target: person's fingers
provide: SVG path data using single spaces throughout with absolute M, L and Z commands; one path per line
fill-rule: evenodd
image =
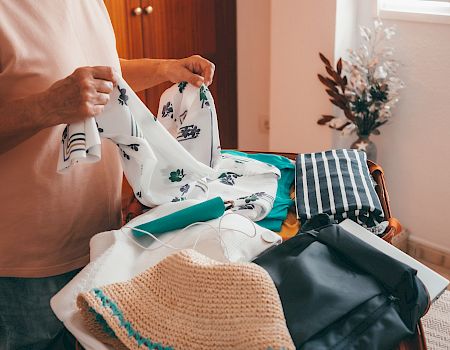
M 85 118 L 97 116 L 102 113 L 104 109 L 104 105 L 100 104 L 96 105 L 89 103 L 87 103 L 80 109 L 79 114 L 80 112 L 84 119 Z
M 112 82 L 110 81 L 95 79 L 94 81 L 94 85 L 97 92 L 101 93 L 105 93 L 108 94 L 112 93 L 114 87 Z
M 198 63 L 201 69 L 202 75 L 203 75 L 205 84 L 208 86 L 212 83 L 215 69 L 215 67 L 213 63 L 201 57 L 198 58 Z
M 209 66 L 209 65 L 205 68 L 204 73 L 205 71 L 205 82 L 207 86 L 211 85 L 213 81 L 214 73 L 214 66 Z
M 186 81 L 191 84 L 197 87 L 199 87 L 203 84 L 205 79 L 201 76 L 197 74 L 193 73 L 188 69 L 184 67 L 183 66 L 180 76 L 180 81 Z
M 91 68 L 92 76 L 96 79 L 100 79 L 108 81 L 113 83 L 113 85 L 116 85 L 118 79 L 117 74 L 113 68 L 108 66 L 96 66 Z
M 97 116 L 101 114 L 104 110 L 104 105 L 98 104 L 100 105 L 94 105 L 91 110 L 92 110 L 92 116 Z
M 199 74 L 204 77 L 204 83 L 209 86 L 212 82 L 214 74 L 215 67 L 213 63 L 199 55 L 195 55 L 186 59 L 188 66 L 194 73 Z
M 105 105 L 109 102 L 110 98 L 110 95 L 105 93 L 97 93 L 95 97 L 92 99 L 92 103 L 95 105 Z

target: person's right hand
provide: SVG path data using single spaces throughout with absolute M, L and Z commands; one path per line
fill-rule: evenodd
M 117 83 L 117 75 L 113 68 L 105 66 L 99 66 L 95 67 L 82 67 L 77 69 L 69 76 L 54 83 L 45 93 L 44 103 L 49 126 L 72 123 L 100 114 L 109 100 L 114 87 Z

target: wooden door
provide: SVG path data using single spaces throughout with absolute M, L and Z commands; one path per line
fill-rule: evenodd
M 134 12 L 137 8 L 141 9 L 141 0 L 104 0 L 107 9 L 113 26 L 116 38 L 116 46 L 120 58 L 129 59 L 143 58 L 144 56 L 142 33 L 142 21 L 141 14 L 137 16 Z
M 115 30 L 119 55 L 124 58 L 183 58 L 195 54 L 199 54 L 212 61 L 216 66 L 216 71 L 214 81 L 210 88 L 214 98 L 218 115 L 222 148 L 237 148 L 237 105 L 236 8 L 236 0 L 105 0 Z M 153 113 L 157 112 L 160 96 L 165 89 L 169 87 L 172 83 L 166 83 L 146 91 L 146 103 Z M 134 15 L 133 10 L 139 7 L 144 11 L 139 15 Z
M 144 12 L 143 21 L 144 56 L 151 58 L 182 58 L 195 54 L 199 54 L 213 62 L 216 66 L 216 70 L 214 82 L 210 88 L 215 100 L 218 115 L 222 147 L 227 148 L 237 148 L 237 110 L 236 65 L 236 4 L 234 0 L 142 0 L 142 5 L 144 9 L 151 7 L 151 13 Z M 157 111 L 160 95 L 171 83 L 166 83 L 147 91 L 147 104 L 152 110 Z
M 139 8 L 142 12 L 141 4 L 141 0 L 104 0 L 107 9 L 114 29 L 116 40 L 116 46 L 119 57 L 126 59 L 135 59 L 144 57 L 142 22 L 142 13 L 138 15 L 135 14 L 135 10 Z M 146 96 L 145 92 L 139 92 L 138 95 L 145 104 L 146 102 Z

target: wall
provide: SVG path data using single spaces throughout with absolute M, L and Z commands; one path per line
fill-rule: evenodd
M 334 53 L 335 63 L 339 58 L 348 59 L 348 48 L 356 47 L 358 43 L 358 31 L 354 29 L 358 27 L 359 9 L 358 0 L 336 0 L 336 23 L 335 30 Z M 354 135 L 343 136 L 341 133 L 333 131 L 332 134 L 332 148 L 347 148 L 354 140 Z M 332 115 L 339 116 L 343 116 L 343 112 L 337 107 L 333 106 L 333 111 Z
M 318 55 L 319 51 L 325 53 L 330 59 L 334 58 L 335 13 L 336 9 L 335 1 L 323 0 L 316 1 L 312 0 L 237 0 L 237 17 L 238 73 L 238 141 L 240 149 L 273 150 L 299 152 L 306 152 L 330 147 L 333 139 L 333 133 L 326 128 L 318 126 L 316 122 L 320 115 L 331 113 L 332 107 L 316 75 L 323 67 Z M 345 41 L 346 35 L 340 37 Z M 342 1 L 357 1 L 355 0 L 338 0 Z
M 251 67 L 252 75 L 246 77 L 244 84 L 252 84 L 251 79 L 257 79 L 252 86 L 261 87 L 260 81 L 269 81 L 265 73 L 269 63 L 270 77 L 270 91 L 266 89 L 256 90 L 248 95 L 242 93 L 242 79 L 239 83 L 239 105 L 240 147 L 257 148 L 267 142 L 256 131 L 258 111 L 270 110 L 271 131 L 267 140 L 269 149 L 276 151 L 311 152 L 333 147 L 349 147 L 354 137 L 343 138 L 338 134 L 315 124 L 319 115 L 334 112 L 316 76 L 323 68 L 316 54 L 319 50 L 329 57 L 345 55 L 345 49 L 357 42 L 359 37 L 358 25 L 371 25 L 374 18 L 375 0 L 338 0 L 334 1 L 292 0 L 238 0 L 238 51 L 245 49 L 239 39 L 246 38 L 247 44 L 259 43 L 245 59 L 243 50 L 239 54 L 239 73 L 247 74 L 244 67 Z M 446 212 L 450 197 L 450 25 L 386 20 L 386 24 L 397 25 L 397 34 L 392 43 L 396 49 L 396 56 L 403 64 L 399 72 L 407 86 L 402 92 L 400 102 L 394 112 L 394 117 L 391 123 L 381 128 L 382 135 L 373 138 L 379 149 L 378 161 L 385 168 L 393 212 L 410 231 L 412 238 L 450 252 L 450 230 Z M 251 111 L 243 115 L 241 105 L 243 96 L 256 104 Z M 264 45 L 268 29 L 270 34 L 270 61 L 266 60 L 267 49 Z M 272 16 L 270 29 L 261 25 L 267 21 L 267 12 Z M 258 19 L 256 11 L 263 11 L 263 19 Z M 252 32 L 243 36 L 242 27 Z M 261 107 L 265 101 L 270 101 L 270 106 Z M 258 30 L 247 28 L 259 24 Z M 246 17 L 241 16 L 239 12 L 244 10 Z
M 351 47 L 355 47 L 358 42 L 358 32 L 354 29 L 358 27 L 358 13 L 359 9 L 358 4 L 358 0 L 336 0 L 336 20 L 335 29 L 334 52 L 334 56 L 336 60 L 341 57 L 347 58 L 347 50 Z
M 407 87 L 401 92 L 401 99 L 396 109 L 391 123 L 382 127 L 382 135 L 373 139 L 379 147 L 379 160 L 386 172 L 393 212 L 410 231 L 413 239 L 417 239 L 450 252 L 450 229 L 447 211 L 450 203 L 450 25 L 401 21 L 386 20 L 384 24 L 397 26 L 397 34 L 391 42 L 395 48 L 395 55 L 402 64 L 399 73 Z M 360 7 L 360 24 L 368 25 L 372 21 L 374 3 L 368 2 Z
M 317 78 L 317 73 L 323 70 L 323 66 L 318 56 L 318 51 L 323 52 L 328 58 L 333 59 L 334 49 L 335 17 L 335 1 L 325 0 L 273 0 L 271 4 L 271 56 L 270 113 L 270 126 L 269 145 L 271 150 L 276 151 L 307 152 L 322 150 L 330 147 L 332 139 L 330 130 L 316 124 L 317 119 L 323 114 L 331 114 L 332 108 L 320 83 Z
M 269 118 L 270 38 L 270 0 L 237 0 L 237 28 L 238 74 L 238 143 L 240 149 L 251 150 L 267 150 L 269 146 L 269 132 L 268 128 Z

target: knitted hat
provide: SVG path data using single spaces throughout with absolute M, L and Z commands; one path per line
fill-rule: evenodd
M 192 250 L 184 250 L 169 256 L 156 265 L 127 282 L 117 283 L 83 293 L 78 296 L 77 303 L 80 308 L 86 326 L 101 341 L 112 346 L 116 349 L 188 349 L 193 350 L 230 349 L 282 349 L 286 350 L 295 348 L 287 328 L 280 300 L 275 285 L 266 271 L 254 263 L 220 263 L 210 259 Z

